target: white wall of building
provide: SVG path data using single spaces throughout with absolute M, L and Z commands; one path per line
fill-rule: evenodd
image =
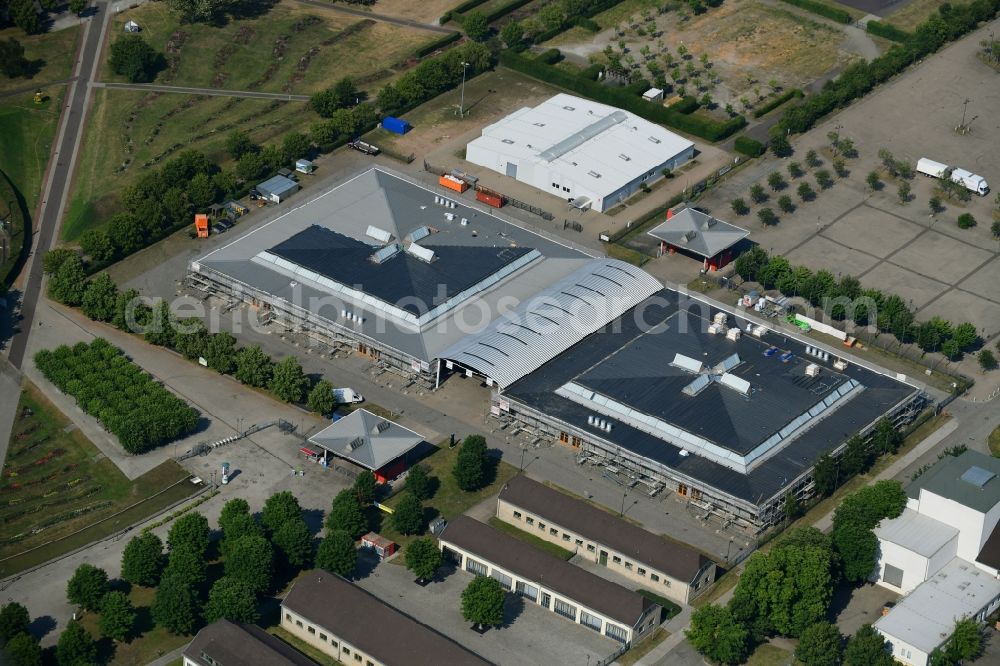
M 912 551 L 897 544 L 880 540 L 879 545 L 879 551 L 877 583 L 882 586 L 901 594 L 908 593 L 925 580 L 928 575 L 928 559 Z M 902 585 L 898 587 L 891 583 L 884 581 L 886 565 L 890 565 L 903 571 Z M 944 563 L 950 562 L 950 556 Z
M 927 666 L 929 659 L 929 654 L 892 636 L 887 635 L 883 633 L 883 636 L 889 644 L 893 658 L 898 662 L 910 666 Z
M 984 524 L 986 516 L 982 513 L 954 501 L 926 491 L 921 489 L 919 511 L 923 515 L 930 517 L 959 530 L 957 556 L 974 563 L 985 540 L 989 535 L 989 531 L 984 531 Z

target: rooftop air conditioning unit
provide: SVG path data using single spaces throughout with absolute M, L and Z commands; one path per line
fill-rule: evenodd
M 820 366 L 814 363 L 810 363 L 812 364 L 807 365 L 805 372 L 806 376 L 811 377 L 817 377 L 820 372 Z
M 725 337 L 729 340 L 734 341 L 738 340 L 741 336 L 742 330 L 737 327 L 733 327 L 728 330 Z
M 724 312 L 717 312 L 713 318 L 713 322 L 722 326 L 726 325 L 728 320 L 728 315 Z

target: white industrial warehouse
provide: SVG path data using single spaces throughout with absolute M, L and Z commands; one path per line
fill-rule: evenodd
M 576 207 L 604 211 L 615 206 L 640 190 L 643 184 L 660 178 L 664 169 L 675 169 L 694 156 L 694 143 L 629 112 L 566 94 L 559 94 L 533 108 L 525 107 L 483 129 L 482 136 L 469 143 L 466 150 L 467 160 L 568 200 Z

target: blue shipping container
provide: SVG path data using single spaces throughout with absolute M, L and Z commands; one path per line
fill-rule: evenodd
M 404 119 L 393 117 L 385 117 L 382 121 L 382 127 L 388 131 L 399 134 L 404 134 L 411 129 L 410 124 Z

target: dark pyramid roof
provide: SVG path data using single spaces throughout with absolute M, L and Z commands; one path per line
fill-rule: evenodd
M 417 315 L 487 278 L 505 266 L 531 251 L 525 247 L 495 247 L 439 245 L 434 242 L 434 234 L 423 239 L 418 244 L 435 252 L 435 258 L 430 264 L 402 251 L 379 265 L 370 259 L 379 248 L 319 226 L 313 225 L 271 248 L 271 253 L 349 287 L 356 288 L 374 297 Z M 402 243 L 402 239 L 394 233 L 393 242 Z

